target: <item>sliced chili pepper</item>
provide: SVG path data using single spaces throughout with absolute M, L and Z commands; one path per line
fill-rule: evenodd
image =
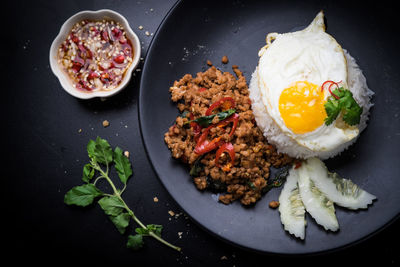
M 72 70 L 75 72 L 79 72 L 82 67 L 83 67 L 85 63 L 84 59 L 83 59 L 77 55 L 72 61 Z
M 124 63 L 125 57 L 122 55 L 118 55 L 120 56 L 116 56 L 114 59 L 114 60 L 117 64 L 121 64 Z
M 295 163 L 295 165 L 294 169 L 297 169 L 301 167 L 302 165 L 302 161 L 298 160 L 297 160 L 293 163 Z
M 195 122 L 191 122 L 190 125 L 193 130 L 194 135 L 194 139 L 197 144 L 197 142 L 200 136 L 202 128 L 199 124 Z M 191 112 L 189 115 L 190 120 L 194 120 L 194 116 Z
M 79 43 L 79 38 L 75 35 L 71 33 L 70 36 L 72 41 L 77 44 Z
M 197 90 L 200 92 L 202 92 L 207 90 L 207 88 L 203 87 L 202 87 Z
M 211 125 L 204 130 L 202 134 L 198 137 L 197 144 L 194 151 L 196 154 L 200 154 L 200 155 L 211 151 L 223 144 L 223 141 L 220 141 L 221 137 L 214 138 L 212 141 L 207 141 L 207 137 L 211 128 L 218 127 L 224 127 L 230 123 L 231 122 L 233 122 L 233 124 L 229 137 L 231 137 L 236 129 L 238 124 L 239 119 L 239 115 L 236 113 L 230 117 L 216 124 Z
M 99 78 L 100 76 L 97 72 L 93 71 L 91 71 L 88 76 L 88 80 L 89 79 Z
M 122 33 L 123 32 L 116 27 L 115 26 L 112 30 L 112 32 L 115 38 L 117 39 L 121 37 Z
M 127 39 L 123 36 L 122 35 L 119 39 L 120 44 L 126 44 L 127 43 Z
M 325 85 L 329 83 L 329 85 L 328 89 L 331 95 L 337 99 L 339 99 L 339 96 L 338 96 L 332 92 L 331 88 L 334 84 L 338 89 L 339 87 L 338 83 L 342 82 L 341 81 L 337 82 L 337 83 L 333 81 L 329 80 L 323 83 L 321 87 L 321 91 L 323 91 L 325 87 Z
M 225 110 L 236 107 L 235 106 L 235 101 L 233 98 L 229 97 L 224 97 L 211 105 L 207 110 L 205 114 L 207 116 L 211 115 L 215 109 L 216 109 L 222 106 L 224 109 Z
M 75 73 L 79 72 L 83 65 L 81 63 L 77 62 L 74 61 L 72 64 L 72 68 L 71 68 Z
M 107 43 L 109 40 L 109 36 L 107 31 L 103 30 L 101 32 L 101 36 L 102 40 L 106 41 Z
M 91 88 L 89 83 L 85 81 L 81 80 L 77 83 L 77 88 L 82 90 L 83 89 L 90 91 L 94 90 Z
M 92 58 L 92 54 L 91 51 L 84 46 L 82 45 L 78 45 L 78 50 L 79 48 L 80 54 L 79 52 L 80 57 L 86 59 L 86 58 L 90 59 Z
M 239 114 L 235 113 L 234 114 L 226 119 L 225 119 L 217 124 L 217 127 L 225 127 L 227 125 L 231 122 L 233 122 L 233 124 L 230 134 L 229 132 L 229 137 L 231 137 L 236 129 L 239 121 Z
M 197 146 L 195 147 L 194 152 L 199 155 L 201 155 L 209 152 L 216 149 L 217 148 L 224 142 L 220 140 L 222 138 L 220 137 L 216 137 L 218 138 L 214 138 L 212 141 L 204 140 L 203 142 L 199 142 Z M 200 137 L 201 139 L 201 136 Z
M 222 168 L 224 172 L 225 171 L 229 171 L 230 169 L 234 164 L 235 159 L 235 155 L 234 146 L 230 143 L 225 143 L 220 146 L 216 153 L 215 164 L 218 167 L 220 167 L 219 160 L 222 154 L 223 153 L 227 152 L 229 154 L 231 161 L 228 163 Z

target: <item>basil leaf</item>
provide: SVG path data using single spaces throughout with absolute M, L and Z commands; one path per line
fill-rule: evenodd
M 190 113 L 188 113 L 190 112 L 186 110 L 182 112 L 179 116 L 183 118 L 187 118 Z
M 127 226 L 129 225 L 130 215 L 126 212 L 124 212 L 116 216 L 110 216 L 110 219 L 116 227 L 118 231 L 122 234 L 124 234 Z
M 113 216 L 117 216 L 122 213 L 125 209 L 124 203 L 116 196 L 107 196 L 102 198 L 98 201 L 98 202 L 101 207 L 107 215 Z
M 127 247 L 133 249 L 133 250 L 137 250 L 143 247 L 144 242 L 143 241 L 143 236 L 139 234 L 135 234 L 137 235 L 130 235 L 128 236 Z
M 74 187 L 65 194 L 64 199 L 64 203 L 68 204 L 69 205 L 75 205 L 84 207 L 90 205 L 96 197 L 102 196 L 104 192 L 102 192 L 92 184 L 85 184 L 83 185 Z
M 275 187 L 279 187 L 283 185 L 283 184 L 286 180 L 287 176 L 289 175 L 289 171 L 291 167 L 291 165 L 287 165 L 279 170 L 276 174 L 274 178 L 270 179 L 267 180 L 267 186 L 262 189 L 262 193 L 266 193 Z
M 154 232 L 157 236 L 161 237 L 161 232 L 163 228 L 163 226 L 162 225 L 150 224 L 146 226 L 149 231 Z
M 114 151 L 114 158 L 115 168 L 122 183 L 126 184 L 128 179 L 132 174 L 132 168 L 128 158 L 127 157 L 123 155 L 123 150 L 118 147 L 116 147 Z
M 136 228 L 135 231 L 136 233 L 141 235 L 144 236 L 148 235 L 149 234 L 149 230 L 145 228 L 143 228 L 139 227 L 141 228 Z
M 198 176 L 202 170 L 203 170 L 204 166 L 201 162 L 201 161 L 204 157 L 207 154 L 204 154 L 197 158 L 192 167 L 189 174 L 194 177 Z
M 82 180 L 87 183 L 89 183 L 92 178 L 93 178 L 95 171 L 91 164 L 86 164 L 85 166 L 84 164 L 83 173 Z
M 220 121 L 225 119 L 229 117 L 237 111 L 234 109 L 228 109 L 230 110 L 223 111 L 216 114 L 214 114 L 207 116 L 203 116 L 198 118 L 194 120 L 189 121 L 186 123 L 194 122 L 198 123 L 200 126 L 204 127 L 208 127 L 212 122 L 215 116 L 219 116 L 218 117 Z
M 113 152 L 110 145 L 107 140 L 97 137 L 95 141 L 91 140 L 89 142 L 87 146 L 87 149 L 89 157 L 97 162 L 105 164 L 112 162 Z
M 90 139 L 87 145 L 87 149 L 88 155 L 91 159 L 94 159 L 95 158 L 95 154 L 94 152 L 96 144 L 96 142 L 94 140 Z

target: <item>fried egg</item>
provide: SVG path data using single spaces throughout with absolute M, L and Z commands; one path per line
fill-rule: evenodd
M 282 132 L 294 140 L 300 145 L 316 152 L 323 151 L 329 151 L 357 137 L 359 133 L 358 127 L 351 127 L 337 120 L 327 127 L 324 122 L 327 116 L 324 105 L 331 93 L 322 89 L 323 83 L 327 81 L 339 82 L 344 88 L 348 88 L 347 83 L 348 78 L 346 57 L 342 48 L 333 37 L 325 32 L 324 15 L 322 10 L 305 30 L 280 34 L 276 33 L 267 34 L 267 45 L 259 51 L 259 63 L 257 68 L 258 86 L 263 104 L 271 117 L 279 127 Z

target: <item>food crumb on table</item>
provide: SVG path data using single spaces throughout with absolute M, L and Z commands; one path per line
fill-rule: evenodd
M 129 151 L 124 151 L 124 156 L 128 158 L 129 158 L 130 154 Z
M 110 124 L 111 123 L 107 120 L 104 120 L 102 123 L 103 127 L 108 127 Z
M 269 203 L 269 207 L 274 209 L 280 206 L 278 205 L 281 204 L 277 201 L 272 201 L 270 202 Z
M 228 259 L 227 256 L 223 256 L 219 259 L 223 260 L 227 260 Z
M 154 197 L 153 200 L 154 202 L 158 202 L 159 201 L 157 197 Z
M 176 214 L 171 210 L 170 210 L 167 212 L 171 215 L 169 216 L 174 216 Z
M 213 64 L 210 60 L 206 60 L 208 61 L 206 62 L 208 66 L 212 66 Z
M 144 29 L 143 28 L 143 26 L 141 25 L 137 28 L 140 30 Z
M 225 55 L 224 55 L 221 60 L 221 61 L 223 64 L 227 64 L 229 61 L 228 57 Z

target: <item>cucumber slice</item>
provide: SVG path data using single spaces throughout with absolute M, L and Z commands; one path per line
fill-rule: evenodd
M 305 228 L 306 224 L 305 215 L 305 208 L 302 202 L 301 198 L 297 184 L 298 178 L 298 173 L 293 167 L 290 171 L 279 197 L 279 209 L 281 221 L 283 225 L 285 230 L 291 234 L 299 238 L 304 240 L 305 234 Z
M 314 183 L 310 178 L 310 173 L 306 167 L 306 164 L 302 164 L 302 166 L 297 169 L 299 173 L 298 184 L 299 189 L 302 200 L 307 212 L 314 218 L 317 223 L 324 227 L 325 230 L 337 231 L 339 229 L 339 225 L 335 213 L 334 203 L 329 199 L 316 187 Z
M 340 206 L 348 208 L 353 210 L 360 209 L 364 209 L 368 208 L 368 205 L 371 204 L 376 197 L 373 195 L 363 190 L 355 184 L 350 180 L 342 178 L 336 173 L 329 172 L 324 163 L 320 159 L 316 158 L 309 158 L 305 164 L 310 178 L 318 189 L 325 194 L 325 196 L 336 204 Z

